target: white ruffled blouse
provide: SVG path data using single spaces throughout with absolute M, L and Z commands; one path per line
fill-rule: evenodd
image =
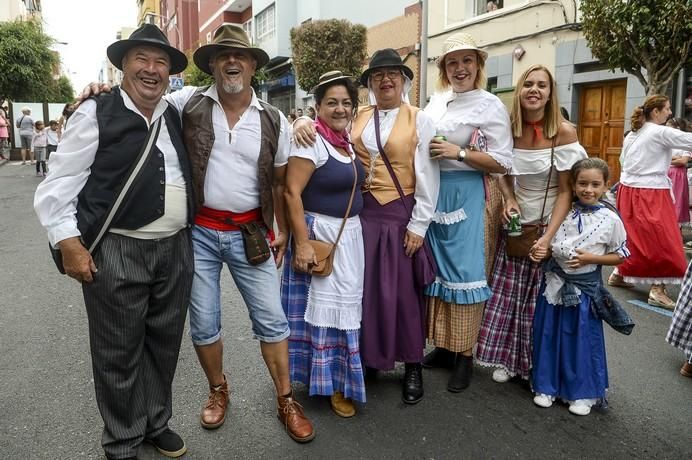
M 625 259 L 630 254 L 626 244 L 626 232 L 620 217 L 606 206 L 594 211 L 581 211 L 573 206 L 552 241 L 552 256 L 563 270 L 569 274 L 579 274 L 588 273 L 596 270 L 598 266 L 593 264 L 574 269 L 568 267 L 566 263 L 577 255 L 576 249 L 599 255 L 614 253 Z M 564 283 L 561 277 L 549 272 L 545 274 L 546 282 L 545 297 L 551 304 L 556 305 L 561 303 L 560 291 Z
M 541 216 L 550 167 L 551 149 L 528 150 L 515 148 L 513 162 L 510 174 L 515 177 L 515 194 L 520 210 L 522 224 L 537 223 Z M 556 146 L 554 150 L 554 166 L 550 181 L 543 219 L 544 223 L 548 221 L 558 193 L 558 172 L 569 171 L 576 162 L 588 156 L 585 150 L 578 142 Z

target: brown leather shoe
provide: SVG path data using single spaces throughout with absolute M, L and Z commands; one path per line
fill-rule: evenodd
M 692 378 L 692 363 L 688 362 L 685 362 L 681 368 L 680 370 L 680 374 L 686 377 L 691 378 Z
M 277 399 L 277 415 L 279 419 L 284 425 L 288 434 L 294 441 L 302 443 L 311 441 L 315 436 L 315 432 L 311 422 L 304 415 L 302 406 L 293 398 L 293 391 L 286 397 L 280 396 Z
M 345 398 L 343 392 L 336 391 L 330 397 L 331 408 L 337 415 L 341 417 L 348 418 L 352 417 L 356 414 L 356 410 L 353 402 L 351 398 Z
M 620 275 L 612 272 L 607 281 L 607 284 L 610 286 L 625 288 L 630 288 L 634 287 L 634 284 L 630 283 L 624 281 L 623 277 Z
M 219 427 L 224 423 L 229 397 L 228 383 L 224 374 L 224 383 L 215 387 L 210 386 L 209 396 L 205 406 L 202 410 L 200 420 L 202 427 L 206 429 L 214 429 Z

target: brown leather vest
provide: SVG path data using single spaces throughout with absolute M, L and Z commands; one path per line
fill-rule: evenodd
M 192 179 L 197 205 L 197 210 L 201 208 L 205 200 L 204 193 L 204 184 L 208 162 L 215 138 L 212 120 L 213 98 L 203 96 L 208 87 L 199 88 L 185 105 L 182 116 L 184 140 L 192 168 Z M 261 145 L 258 161 L 258 176 L 260 188 L 260 201 L 263 221 L 268 229 L 272 229 L 274 216 L 272 188 L 274 165 L 274 158 L 278 148 L 278 141 L 280 130 L 280 116 L 278 110 L 265 102 L 259 101 L 263 108 L 260 112 Z M 228 180 L 233 180 L 231 175 Z
M 418 139 L 416 125 L 416 118 L 419 108 L 413 107 L 406 103 L 402 103 L 392 130 L 383 148 L 399 181 L 404 194 L 408 196 L 415 191 L 415 179 L 414 160 Z M 374 165 L 371 165 L 371 156 L 362 141 L 361 136 L 365 127 L 374 114 L 375 106 L 370 106 L 359 110 L 358 114 L 353 123 L 351 135 L 355 150 L 366 170 L 366 178 L 364 191 L 369 191 L 381 206 L 400 198 L 399 194 L 380 155 L 376 159 Z

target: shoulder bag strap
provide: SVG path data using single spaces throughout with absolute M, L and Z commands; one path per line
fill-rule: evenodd
M 557 134 L 552 140 L 550 162 L 550 167 L 546 187 L 542 208 L 541 213 L 541 217 L 539 223 L 539 228 L 544 226 L 543 222 L 545 207 L 546 207 L 547 197 L 550 185 L 552 173 L 554 169 L 554 150 L 557 138 Z
M 410 215 L 413 211 L 406 206 L 405 196 L 401 187 L 398 179 L 385 152 L 381 143 L 380 130 L 379 116 L 379 112 L 377 108 L 375 108 L 374 118 L 375 124 L 375 133 L 377 145 L 380 155 L 382 158 L 388 171 L 392 178 L 394 184 L 407 211 Z
M 331 252 L 334 251 L 339 241 L 342 234 L 351 209 L 352 205 L 355 195 L 357 184 L 358 178 L 358 174 L 355 161 L 354 154 L 349 153 L 350 157 L 354 175 L 354 179 L 350 197 L 346 212 L 336 239 L 333 245 Z M 325 141 L 321 138 L 322 142 L 324 143 L 327 148 L 327 153 L 329 154 Z
M 160 130 L 160 125 L 163 115 L 155 120 L 151 125 L 141 151 L 133 168 L 124 182 L 121 190 L 111 207 L 103 224 L 94 240 L 88 249 L 91 254 L 99 243 L 105 233 L 108 229 L 114 217 L 122 203 L 127 193 L 131 187 L 136 177 L 141 170 L 148 156 L 158 137 Z

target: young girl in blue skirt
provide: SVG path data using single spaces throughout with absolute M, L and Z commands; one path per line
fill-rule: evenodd
M 557 397 L 569 403 L 569 412 L 578 415 L 589 415 L 592 406 L 605 398 L 608 382 L 605 345 L 602 321 L 591 304 L 602 299 L 601 266 L 606 265 L 619 265 L 629 254 L 626 245 L 626 233 L 622 222 L 617 213 L 600 200 L 606 191 L 609 172 L 607 164 L 598 158 L 589 158 L 578 161 L 570 170 L 576 199 L 571 209 L 551 243 L 552 257 L 544 264 L 545 278 L 540 291 L 534 318 L 532 386 L 535 393 L 534 403 L 541 407 L 550 407 Z M 539 257 L 548 258 L 549 251 L 545 250 Z

